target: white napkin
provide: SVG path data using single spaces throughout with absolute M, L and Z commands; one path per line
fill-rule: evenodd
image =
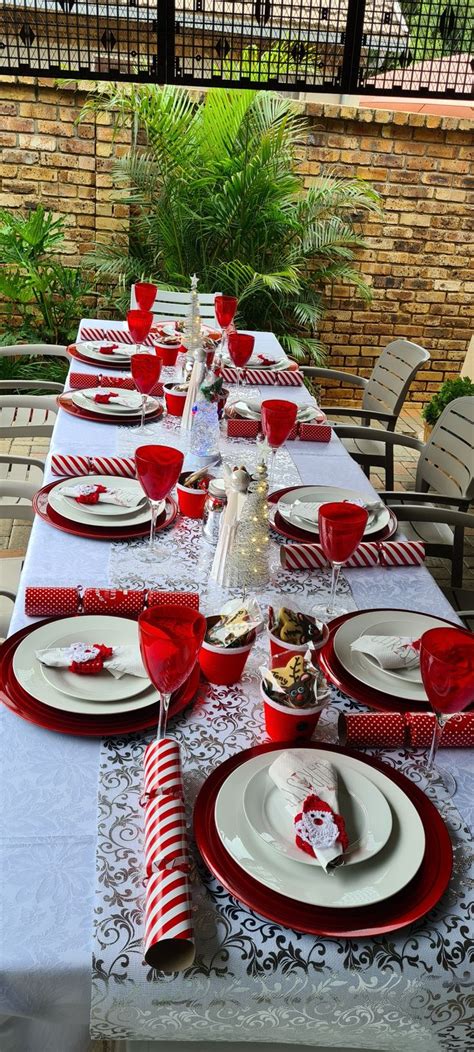
M 308 758 L 308 754 L 303 758 L 300 750 L 288 750 L 278 756 L 269 769 L 270 777 L 277 787 L 295 816 L 308 796 L 313 793 L 330 806 L 333 811 L 338 814 L 337 772 L 332 764 L 316 755 L 312 758 Z M 330 819 L 324 821 L 319 828 L 320 832 L 315 841 L 315 829 L 308 830 L 308 835 L 317 858 L 325 872 L 344 863 L 342 844 L 336 842 L 338 833 L 337 827 Z M 305 830 L 300 826 L 297 833 L 305 839 Z
M 82 642 L 71 643 L 68 647 L 60 647 L 35 651 L 36 658 L 43 664 L 52 667 L 68 669 L 73 661 L 80 662 L 88 661 L 98 655 L 99 651 L 93 645 Z M 112 657 L 105 659 L 103 667 L 112 674 L 118 680 L 124 675 L 129 675 L 144 678 L 149 678 L 142 661 L 138 644 L 125 644 L 114 647 Z
M 115 344 L 114 340 L 108 341 L 104 340 L 99 342 L 95 341 L 83 341 L 76 344 L 76 347 L 79 352 L 86 352 L 100 353 L 103 347 L 111 349 L 103 357 L 111 357 L 115 356 L 129 357 L 133 351 L 137 349 L 136 345 L 121 343 Z
M 144 500 L 143 494 L 130 491 L 118 488 L 109 489 L 99 494 L 98 503 L 111 504 L 129 509 L 133 509 L 139 506 Z M 69 486 L 61 488 L 60 495 L 75 499 L 75 498 L 93 493 L 97 488 L 97 484 L 80 484 L 73 486 Z M 92 505 L 84 505 L 85 509 Z
M 106 404 L 110 406 L 118 405 L 134 410 L 140 409 L 142 403 L 141 396 L 138 392 L 125 390 L 119 392 L 99 391 L 95 388 L 87 389 L 81 391 L 84 397 L 94 403 L 94 405 L 101 406 L 101 403 L 96 403 L 95 398 L 96 394 L 106 394 L 111 393 L 115 396 Z
M 251 401 L 248 402 L 241 400 L 230 404 L 234 414 L 246 419 L 257 420 L 261 420 L 261 407 L 259 403 Z M 325 414 L 317 406 L 309 405 L 298 406 L 297 415 L 297 422 L 307 422 L 316 421 L 320 422 L 325 420 Z
M 419 652 L 414 645 L 416 641 L 411 637 L 406 637 L 379 635 L 363 635 L 351 644 L 351 651 L 361 652 L 369 655 L 378 663 L 381 668 L 387 670 L 418 668 L 420 659 Z

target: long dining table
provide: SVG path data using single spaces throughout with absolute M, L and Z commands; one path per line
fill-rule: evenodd
M 124 800 L 127 792 L 126 770 L 148 734 L 106 742 L 49 732 L 2 709 L 2 871 L 3 927 L 0 1044 L 3 1052 L 87 1052 L 92 998 L 92 1036 L 122 1041 L 136 1050 L 184 1042 L 304 1044 L 319 1048 L 462 1052 L 468 1013 L 469 976 L 464 881 L 466 877 L 466 827 L 472 815 L 472 768 L 467 750 L 441 750 L 438 762 L 456 773 L 459 793 L 444 814 L 457 850 L 451 889 L 432 913 L 414 926 L 385 937 L 355 941 L 303 936 L 263 921 L 197 870 L 196 920 L 197 964 L 183 977 L 139 978 L 140 944 L 123 937 L 110 914 L 113 937 L 100 943 L 98 930 L 114 891 L 98 885 L 98 787 L 103 800 L 111 763 L 122 765 Z M 186 521 L 171 529 L 178 540 L 152 568 L 144 556 L 146 541 L 131 544 L 91 540 L 62 533 L 35 517 L 11 624 L 11 633 L 35 621 L 24 614 L 26 585 L 127 586 L 141 580 L 181 589 L 196 580 L 191 567 L 198 556 L 197 534 L 186 540 Z M 224 687 L 217 694 L 209 687 L 208 698 L 181 714 L 174 729 L 190 768 L 190 794 L 194 794 L 210 770 L 230 754 L 264 739 L 262 721 L 246 725 L 234 687 L 227 722 Z M 457 622 L 457 617 L 425 566 L 399 569 L 346 570 L 345 577 L 356 608 L 383 606 L 421 610 Z M 340 485 L 372 496 L 370 483 L 334 433 L 329 443 L 288 442 L 277 466 L 279 484 L 291 477 L 305 484 Z M 51 453 L 131 454 L 140 441 L 137 430 L 79 419 L 59 410 L 46 465 L 45 482 L 51 481 Z M 178 422 L 169 418 L 147 427 L 147 441 L 183 442 Z M 289 397 L 301 404 L 311 397 L 304 386 L 286 389 L 261 386 L 258 397 Z M 256 351 L 275 356 L 282 352 L 272 333 L 256 333 Z M 402 751 L 386 757 L 397 766 L 412 762 Z M 74 360 L 73 372 L 98 372 L 93 365 Z M 88 320 L 80 325 L 116 329 L 120 324 Z M 124 929 L 130 923 L 125 900 L 119 910 Z M 242 463 L 246 444 L 235 443 L 235 458 Z M 212 747 L 206 730 L 213 718 Z M 206 613 L 206 583 L 200 593 Z

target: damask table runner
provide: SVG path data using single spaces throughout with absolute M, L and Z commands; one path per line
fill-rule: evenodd
M 26 1052 L 89 1052 L 89 1022 L 91 979 L 91 945 L 97 835 L 97 780 L 101 742 L 49 733 L 3 710 L 1 759 L 4 923 L 1 967 L 3 985 L 1 1011 L 2 1049 Z M 195 1040 L 211 1038 L 194 1013 L 202 1001 L 214 1012 L 228 1040 L 300 1042 L 302 1036 L 285 1024 L 283 994 L 295 1005 L 313 973 L 318 977 L 318 989 L 336 992 L 337 968 L 346 979 L 333 1044 L 377 1049 L 394 1048 L 390 1019 L 385 1010 L 368 1008 L 365 993 L 373 981 L 364 961 L 357 957 L 359 968 L 351 977 L 352 949 L 342 955 L 334 948 L 335 970 L 329 979 L 327 963 L 334 943 L 316 939 L 309 957 L 299 936 L 294 937 L 281 990 L 272 978 L 273 959 L 267 938 L 272 925 L 266 925 L 262 956 L 254 949 L 251 917 L 224 894 L 218 904 L 206 896 L 207 910 L 199 924 L 203 963 L 199 983 L 181 987 L 172 979 L 149 984 L 151 1014 L 162 1019 L 162 1031 L 156 1036 L 167 1044 L 187 1037 L 178 1024 L 188 1021 Z M 434 1034 L 453 1027 L 452 1052 L 463 1046 L 464 992 L 468 967 L 463 950 L 459 951 L 459 912 L 456 906 L 451 934 L 446 937 L 447 911 L 436 935 L 436 920 L 425 927 L 414 948 L 407 933 L 399 959 L 392 960 L 383 947 L 372 945 L 380 978 L 385 961 L 384 988 L 396 990 L 409 957 L 419 958 L 419 966 L 409 968 L 422 1008 L 427 998 L 422 982 L 440 947 L 436 974 L 443 976 L 439 1003 L 428 1007 L 423 1026 L 436 1049 Z M 35 520 L 10 631 L 30 623 L 23 613 L 25 584 L 79 584 L 103 587 L 114 583 L 107 568 L 111 545 L 61 534 L 40 520 Z M 347 572 L 357 606 L 370 606 L 373 587 L 392 605 L 403 607 L 408 578 L 416 593 L 418 607 L 445 617 L 453 617 L 451 609 L 424 567 L 414 570 Z M 293 442 L 291 452 L 304 483 L 338 484 L 372 492 L 363 474 L 334 436 L 327 447 Z M 112 454 L 124 452 L 117 443 L 124 440 L 124 429 L 94 424 L 59 413 L 51 451 Z M 261 993 L 258 1010 L 241 1025 L 233 1004 L 241 981 L 227 973 L 226 953 L 236 954 L 245 983 L 257 984 Z M 455 772 L 460 788 L 457 798 L 464 819 L 468 818 L 473 795 L 469 790 L 471 756 L 446 749 L 438 761 Z M 300 1027 L 314 1047 L 327 1043 L 327 1027 L 306 1018 L 303 1010 Z M 139 763 L 142 742 L 128 738 L 112 746 Z M 187 724 L 199 734 L 200 707 L 196 706 L 171 726 L 178 731 Z M 267 354 L 279 348 L 271 334 L 257 334 L 260 352 Z M 208 952 L 216 942 L 216 917 L 222 950 L 211 959 Z M 243 948 L 233 946 L 234 925 L 242 929 Z M 221 758 L 217 755 L 203 760 L 203 773 Z M 294 389 L 291 396 L 298 402 L 307 397 L 305 389 Z M 223 701 L 220 694 L 216 703 L 217 730 Z M 90 365 L 74 362 L 74 370 L 92 371 Z M 236 720 L 238 699 L 227 703 Z M 398 1035 L 397 1048 L 405 1048 L 405 1036 Z M 186 751 L 193 748 L 193 736 L 188 733 Z M 264 396 L 274 397 L 273 389 L 262 389 Z M 229 752 L 241 748 L 229 741 Z M 247 734 L 253 733 L 250 715 Z M 113 573 L 120 571 L 120 556 Z M 458 1005 L 457 982 L 462 995 Z

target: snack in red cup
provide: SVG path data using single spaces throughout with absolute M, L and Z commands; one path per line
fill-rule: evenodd
M 277 654 L 272 658 L 271 669 L 262 668 L 261 694 L 264 706 L 265 724 L 268 736 L 274 741 L 293 741 L 310 739 L 326 703 L 326 697 L 322 698 L 318 696 L 318 686 L 319 672 L 311 663 L 311 655 L 309 651 L 306 655 L 296 654 L 288 658 L 288 652 L 284 651 Z
M 198 519 L 202 517 L 209 483 L 211 479 L 208 470 L 206 468 L 193 472 L 185 472 L 180 475 L 177 486 L 178 503 L 181 514 L 187 517 Z
M 219 685 L 230 685 L 237 682 L 241 677 L 250 652 L 254 644 L 257 632 L 262 628 L 261 613 L 255 599 L 249 599 L 245 605 L 237 598 L 226 603 L 220 615 L 207 618 L 207 630 L 198 658 L 202 672 L 209 682 Z
M 281 607 L 276 613 L 273 608 L 269 606 L 268 626 L 270 649 L 270 654 L 273 656 L 279 653 L 287 652 L 291 654 L 306 654 L 307 650 L 319 650 L 327 640 L 329 633 L 328 626 L 311 615 L 294 610 L 288 607 Z
M 182 417 L 187 394 L 188 384 L 172 383 L 168 383 L 164 385 L 164 394 L 167 410 L 170 415 Z
M 177 357 L 180 350 L 183 350 L 179 341 L 171 344 L 164 345 L 166 344 L 157 343 L 154 348 L 156 353 L 162 360 L 164 367 L 176 366 Z

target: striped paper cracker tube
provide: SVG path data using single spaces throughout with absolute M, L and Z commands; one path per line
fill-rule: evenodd
M 385 541 L 380 544 L 380 564 L 387 567 L 398 567 L 419 565 L 423 564 L 425 557 L 425 550 L 423 541 L 410 541 L 399 540 L 395 541 Z
M 179 745 L 174 739 L 166 738 L 159 741 L 154 739 L 146 748 L 144 759 L 144 792 L 146 797 L 150 798 L 155 796 L 170 794 L 183 797 L 183 785 Z
M 241 370 L 242 376 L 242 382 L 252 385 L 261 385 L 302 386 L 303 382 L 303 378 L 298 369 L 267 370 L 255 368 L 248 369 Z M 224 382 L 233 383 L 238 383 L 239 375 L 239 371 L 226 365 L 222 370 L 222 377 Z
M 135 463 L 133 457 L 82 456 L 73 454 L 61 454 L 57 453 L 52 455 L 51 462 L 51 470 L 53 474 L 62 476 L 73 477 L 87 475 L 92 473 L 122 477 L 135 478 Z
M 189 869 L 186 827 L 186 819 L 184 803 L 181 797 L 168 795 L 152 797 L 147 803 L 145 813 L 145 866 L 147 875 L 164 870 L 170 871 L 179 869 L 185 872 Z
M 188 875 L 180 870 L 165 870 L 152 874 L 147 884 L 145 898 L 145 961 L 150 967 L 167 972 L 173 972 L 190 967 L 195 958 L 194 935 L 192 923 L 192 902 Z
M 77 342 L 90 341 L 101 341 L 113 343 L 133 344 L 134 341 L 130 333 L 126 330 L 111 330 L 99 327 L 85 326 L 81 326 Z M 141 341 L 142 345 L 154 346 L 157 341 L 156 336 L 150 334 L 145 340 Z
M 109 457 L 94 455 L 91 459 L 92 471 L 97 474 L 121 477 L 136 478 L 135 462 L 133 457 Z
M 382 748 L 400 748 L 404 746 L 406 737 L 406 722 L 404 714 L 385 712 L 383 713 L 368 713 L 340 714 L 338 722 L 338 730 L 339 740 L 342 745 Z
M 319 545 L 315 544 L 294 543 L 290 545 L 283 544 L 280 548 L 280 561 L 281 565 L 284 569 L 291 570 L 325 569 L 329 565 Z
M 470 748 L 474 747 L 474 712 L 463 712 L 449 718 L 445 725 L 441 736 L 440 747 L 461 747 Z M 432 713 L 415 712 L 406 714 L 406 719 L 408 730 L 408 741 L 411 746 L 429 748 L 432 741 L 435 717 Z
M 51 472 L 56 475 L 73 477 L 90 474 L 91 470 L 91 457 L 71 454 L 66 454 L 54 453 L 51 458 Z

